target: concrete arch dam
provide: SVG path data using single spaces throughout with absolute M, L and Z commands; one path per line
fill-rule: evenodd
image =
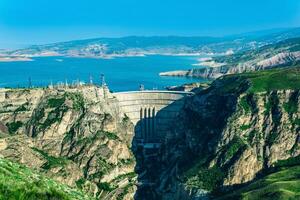
M 157 143 L 165 136 L 168 131 L 170 124 L 175 118 L 183 107 L 185 97 L 194 94 L 189 92 L 163 91 L 142 91 L 122 92 L 113 94 L 117 99 L 119 103 L 121 109 L 130 119 L 134 123 L 135 127 L 135 137 L 142 142 L 147 143 Z

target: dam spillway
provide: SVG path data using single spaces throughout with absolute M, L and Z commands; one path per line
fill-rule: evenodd
M 121 92 L 112 94 L 117 98 L 121 110 L 126 114 L 135 126 L 135 137 L 143 142 L 147 143 L 156 142 L 162 139 L 167 133 L 169 129 L 170 124 L 176 117 L 178 115 L 184 104 L 184 97 L 194 94 L 190 92 L 171 91 L 167 91 L 145 90 L 146 91 L 141 91 Z

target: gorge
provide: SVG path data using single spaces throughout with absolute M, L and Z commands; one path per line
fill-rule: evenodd
M 299 67 L 287 68 L 225 76 L 211 83 L 209 87 L 189 93 L 182 92 L 146 91 L 118 93 L 110 93 L 108 89 L 96 86 L 85 86 L 73 88 L 0 89 L 0 109 L 0 152 L 1 156 L 0 174 L 5 172 L 1 168 L 1 164 L 11 161 L 19 163 L 44 176 L 64 184 L 64 188 L 70 187 L 85 195 L 87 199 L 99 198 L 104 199 L 221 199 L 244 198 L 255 199 L 255 194 L 269 198 L 268 188 L 272 187 L 273 194 L 282 197 L 292 194 L 296 198 L 299 184 L 298 174 L 299 156 L 299 101 L 300 75 Z M 256 186 L 256 192 L 252 192 L 255 183 L 277 173 L 281 173 L 280 187 L 275 187 L 277 179 Z M 22 188 L 24 184 L 14 181 L 11 187 L 6 187 L 6 194 L 15 194 L 17 189 L 28 195 Z M 285 170 L 291 170 L 295 176 L 285 179 Z M 33 193 L 43 199 L 50 191 L 42 193 Z M 169 118 L 159 125 L 159 121 L 164 118 L 166 113 Z M 79 199 L 69 195 L 66 199 Z M 162 137 L 155 137 L 159 134 L 161 129 Z M 281 187 L 289 192 L 282 192 Z M 15 184 L 20 184 L 17 188 Z

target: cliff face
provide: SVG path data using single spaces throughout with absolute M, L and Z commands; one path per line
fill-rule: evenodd
M 62 183 L 81 190 L 87 194 L 102 199 L 214 199 L 232 192 L 236 188 L 261 178 L 282 168 L 290 169 L 291 165 L 298 167 L 292 177 L 299 181 L 300 151 L 300 67 L 285 69 L 280 69 L 220 77 L 207 88 L 193 90 L 195 95 L 186 97 L 184 107 L 171 127 L 159 148 L 149 148 L 150 145 L 137 145 L 133 153 L 131 150 L 134 128 L 130 120 L 119 108 L 117 100 L 107 91 L 102 88 L 88 86 L 71 89 L 0 89 L 0 156 L 22 164 Z M 290 189 L 299 188 L 299 184 L 292 182 L 288 176 L 285 180 L 296 187 L 283 188 L 291 195 Z M 271 190 L 277 192 L 281 190 L 279 186 Z
M 206 199 L 223 192 L 230 191 L 236 185 L 246 184 L 269 171 L 277 169 L 278 163 L 284 163 L 292 158 L 296 158 L 300 155 L 299 130 L 299 113 L 300 97 L 299 85 L 270 86 L 256 80 L 254 73 L 248 76 L 229 76 L 215 81 L 209 89 L 202 91 L 187 100 L 185 107 L 172 129 L 173 137 L 167 139 L 162 152 L 160 177 L 155 187 L 162 199 Z M 286 76 L 281 80 L 275 78 L 276 71 L 268 77 L 263 75 L 260 77 L 266 82 L 271 77 L 278 81 L 287 81 L 294 85 L 300 79 L 293 79 L 294 83 L 289 78 L 298 74 L 299 70 L 293 70 L 282 71 L 276 75 Z
M 136 176 L 134 172 L 135 160 L 130 148 L 133 132 L 133 126 L 126 116 L 120 111 L 114 99 L 108 91 L 105 96 L 102 88 L 90 86 L 81 88 L 69 89 L 15 89 L 11 90 L 5 89 L 0 90 L 0 132 L 1 136 L 0 143 L 0 156 L 23 164 L 31 168 L 36 169 L 50 177 L 69 186 L 79 188 L 93 196 L 103 199 L 133 199 L 135 188 L 134 184 Z

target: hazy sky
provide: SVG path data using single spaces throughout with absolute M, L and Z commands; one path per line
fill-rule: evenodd
M 0 48 L 14 45 L 43 43 L 95 37 L 114 37 L 132 35 L 209 35 L 215 36 L 231 34 L 263 29 L 300 26 L 300 0 L 0 0 L 0 44 Z

